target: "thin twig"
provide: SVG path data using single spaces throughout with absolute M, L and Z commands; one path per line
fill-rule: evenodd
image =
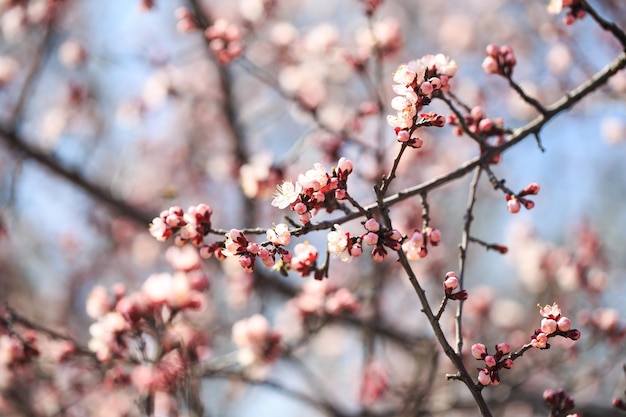
M 464 281 L 467 263 L 467 256 L 469 244 L 470 229 L 474 218 L 473 213 L 476 200 L 476 194 L 482 170 L 479 166 L 475 171 L 472 180 L 470 184 L 468 200 L 460 246 L 459 249 L 459 268 L 458 281 L 460 290 L 464 290 Z M 456 324 L 456 354 L 462 355 L 463 343 L 462 321 L 463 305 L 463 300 L 459 300 L 457 306 L 455 318 Z

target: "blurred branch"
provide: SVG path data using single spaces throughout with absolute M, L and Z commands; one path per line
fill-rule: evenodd
M 475 171 L 470 186 L 470 188 L 461 241 L 459 248 L 459 289 L 462 290 L 465 288 L 464 283 L 464 279 L 467 262 L 467 255 L 470 239 L 470 231 L 472 223 L 474 219 L 473 212 L 476 200 L 476 193 L 482 171 L 482 167 L 478 167 Z M 459 300 L 455 317 L 456 323 L 456 342 L 457 346 L 456 351 L 461 356 L 463 347 L 462 314 L 463 300 Z
M 150 223 L 154 216 L 147 213 L 114 196 L 110 191 L 87 180 L 81 173 L 63 166 L 61 162 L 52 156 L 42 151 L 31 145 L 13 129 L 0 125 L 0 140 L 4 141 L 5 145 L 18 156 L 33 160 L 42 165 L 61 177 L 85 191 L 92 197 L 99 201 L 104 203 L 118 213 L 145 226 Z

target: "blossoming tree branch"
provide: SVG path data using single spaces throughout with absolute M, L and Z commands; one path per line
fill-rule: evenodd
M 185 210 L 178 204 L 165 209 L 150 222 L 148 233 L 164 246 L 167 269 L 152 273 L 138 285 L 93 285 L 86 298 L 86 312 L 91 321 L 85 344 L 68 329 L 60 331 L 31 319 L 8 302 L 0 313 L 0 411 L 15 415 L 97 414 L 80 400 L 81 393 L 93 391 L 94 405 L 98 395 L 115 395 L 133 405 L 116 411 L 117 415 L 213 415 L 206 381 L 225 380 L 243 386 L 260 386 L 329 416 L 444 415 L 454 409 L 462 415 L 536 415 L 536 410 L 553 417 L 599 415 L 591 408 L 576 407 L 576 370 L 568 371 L 588 337 L 618 345 L 626 333 L 612 310 L 599 308 L 580 315 L 569 295 L 557 290 L 537 294 L 538 306 L 520 311 L 513 302 L 498 304 L 492 288 L 475 286 L 468 249 L 507 256 L 516 250 L 484 239 L 474 222 L 482 216 L 476 202 L 483 199 L 513 215 L 541 204 L 539 182 L 515 184 L 505 180 L 505 151 L 531 140 L 543 152 L 544 126 L 617 77 L 626 65 L 626 32 L 585 0 L 552 0 L 544 11 L 558 28 L 594 24 L 619 47 L 612 61 L 554 100 L 546 101 L 516 80 L 517 53 L 510 45 L 485 44 L 481 67 L 464 71 L 465 62 L 438 51 L 402 63 L 396 59 L 402 42 L 399 28 L 379 17 L 386 1 L 356 0 L 367 23 L 363 48 L 337 54 L 368 97 L 339 124 L 325 113 L 324 102 L 334 80 L 330 71 L 320 78 L 308 73 L 312 53 L 326 54 L 334 40 L 326 27 L 304 41 L 302 56 L 289 49 L 296 36 L 293 27 L 276 23 L 270 33 L 276 60 L 290 69 L 277 76 L 253 42 L 262 37 L 262 26 L 279 10 L 279 1 L 244 2 L 241 23 L 208 10 L 200 1 L 192 0 L 174 12 L 180 36 L 198 36 L 216 68 L 214 74 L 221 87 L 223 117 L 233 143 L 232 157 L 242 189 L 240 225 L 229 226 L 229 200 L 196 202 Z M 233 77 L 241 72 L 283 100 L 327 137 L 313 146 L 304 139 L 281 161 L 262 162 L 255 168 L 234 103 Z M 541 260 L 541 273 L 572 266 L 579 291 L 595 302 L 603 286 L 590 271 L 600 271 L 601 246 L 591 230 L 583 231 L 579 241 L 586 254 L 569 257 L 555 249 Z M 462 77 L 481 77 L 513 93 L 533 115 L 526 123 L 511 122 L 464 98 L 456 83 Z M 54 163 L 52 157 L 35 151 L 13 131 L 2 128 L 2 135 L 28 156 L 41 161 L 87 192 L 127 215 L 137 210 Z M 38 405 L 30 409 L 23 390 L 46 363 L 57 372 L 80 375 L 80 380 L 59 391 L 53 380 L 45 389 L 55 393 L 48 409 Z M 426 175 L 411 170 L 412 166 L 446 157 L 436 138 L 447 134 L 466 144 L 472 157 Z M 449 228 L 446 208 L 438 196 L 461 182 L 468 203 L 456 212 L 456 229 Z M 601 413 L 625 411 L 623 385 Z M 288 158 L 300 151 L 303 161 L 309 150 L 321 159 L 302 169 Z M 343 381 L 348 374 L 353 388 L 335 388 L 332 379 Z M 261 296 L 264 291 L 285 299 L 273 304 Z M 445 252 L 458 260 L 453 269 L 443 260 Z M 518 239 L 528 247 L 536 243 L 528 233 Z M 161 2 L 143 1 L 148 14 Z M 388 75 L 381 68 L 392 61 L 397 68 Z M 337 349 L 346 354 L 335 360 Z M 535 390 L 517 389 L 528 384 Z

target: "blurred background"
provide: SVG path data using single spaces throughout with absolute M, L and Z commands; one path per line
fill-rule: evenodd
M 503 118 L 506 127 L 517 128 L 536 117 L 536 111 L 520 99 L 504 78 L 482 72 L 486 44 L 512 45 L 518 60 L 512 77 L 539 102 L 549 105 L 612 61 L 620 52 L 620 44 L 588 17 L 567 27 L 560 16 L 547 13 L 545 1 L 509 0 L 438 2 L 415 0 L 386 0 L 369 19 L 363 1 L 200 0 L 102 1 L 2 0 L 0 10 L 0 301 L 34 320 L 65 331 L 86 342 L 91 319 L 85 314 L 85 299 L 94 286 L 122 282 L 135 289 L 152 273 L 171 269 L 164 255 L 169 244 L 159 243 L 147 233 L 150 221 L 170 205 L 211 204 L 216 228 L 268 227 L 283 221 L 285 214 L 270 205 L 275 186 L 320 162 L 329 170 L 344 155 L 356 163 L 349 185 L 351 194 L 365 205 L 376 201 L 370 185 L 388 170 L 399 147 L 384 115 L 391 114 L 392 74 L 399 64 L 432 53 L 442 53 L 456 60 L 459 70 L 451 83 L 453 93 L 469 107 L 482 106 L 487 116 Z M 532 137 L 507 151 L 493 171 L 516 191 L 535 181 L 542 186 L 534 209 L 511 215 L 503 195 L 483 179 L 479 188 L 472 235 L 510 247 L 506 256 L 472 245 L 466 274 L 469 328 L 493 344 L 521 329 L 526 338 L 538 321 L 535 304 L 563 303 L 574 321 L 589 322 L 598 308 L 624 318 L 626 286 L 626 171 L 626 75 L 623 71 L 573 109 L 551 121 L 540 134 L 543 153 Z M 266 270 L 248 277 L 236 266 L 209 261 L 203 265 L 212 285 L 206 323 L 216 355 L 232 351 L 228 331 L 233 321 L 261 311 L 277 324 L 284 320 L 285 300 L 311 278 L 283 277 Z M 379 267 L 365 257 L 350 264 L 331 263 L 329 283 L 351 288 L 366 306 L 376 288 L 385 288 L 376 297 L 381 321 L 413 337 L 429 336 L 414 294 L 395 265 Z M 303 354 L 334 402 L 349 415 L 359 411 L 354 376 L 360 373 L 362 342 L 359 330 L 329 327 Z M 414 266 L 438 302 L 437 279 L 458 267 L 458 255 L 470 176 L 429 193 L 432 223 L 443 232 L 442 244 Z M 575 357 L 578 370 L 554 370 L 585 405 L 606 404 L 624 388 L 623 347 L 583 341 Z M 452 171 L 479 153 L 475 143 L 448 126 L 423 133 L 424 147 L 406 154 L 391 193 Z M 207 380 L 202 388 L 213 415 L 325 415 L 268 388 L 235 389 L 223 380 Z M 241 31 L 244 53 L 223 66 L 212 52 L 201 28 L 223 17 Z M 438 372 L 429 415 L 473 415 L 458 402 L 463 387 L 444 382 Z M 540 406 L 512 389 L 525 380 L 530 392 L 545 387 L 522 370 L 507 388 L 501 415 L 533 415 Z M 421 204 L 414 198 L 392 209 L 394 223 L 404 234 L 421 225 Z M 403 373 L 403 358 L 420 354 L 409 350 L 394 358 L 396 348 L 379 348 L 399 391 L 410 385 Z M 604 17 L 626 28 L 626 4 L 617 0 L 590 1 Z M 274 376 L 306 391 L 306 379 L 287 364 L 277 364 Z M 480 308 L 488 308 L 493 329 L 479 329 Z M 324 252 L 325 234 L 316 232 L 305 238 Z M 398 393 L 388 396 L 381 410 L 402 402 Z M 187 26 L 181 6 L 194 16 L 198 29 Z M 431 110 L 450 115 L 444 103 L 434 102 Z M 358 221 L 344 227 L 359 234 Z M 332 219 L 336 214 L 321 214 L 317 219 Z M 601 351 L 607 360 L 594 362 Z M 520 360 L 531 364 L 538 355 Z

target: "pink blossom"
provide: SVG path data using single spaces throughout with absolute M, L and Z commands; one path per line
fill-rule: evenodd
M 359 307 L 359 303 L 355 296 L 346 288 L 340 288 L 335 292 L 328 297 L 325 303 L 325 309 L 328 314 L 333 315 L 337 315 L 341 313 L 348 312 L 353 312 L 357 311 Z
M 547 347 L 547 343 L 548 339 L 547 335 L 544 333 L 539 333 L 531 342 L 531 346 L 538 348 L 543 349 Z
M 406 254 L 408 260 L 416 260 L 422 258 L 421 254 L 421 250 L 424 242 L 423 235 L 416 229 L 410 237 L 404 241 L 402 245 L 402 249 Z
M 290 243 L 291 235 L 287 225 L 283 223 L 277 225 L 273 228 L 268 230 L 266 234 L 267 239 L 272 243 L 276 245 L 280 245 L 285 246 Z
M 561 316 L 561 310 L 556 302 L 552 304 L 554 305 L 547 305 L 543 307 L 540 307 L 540 313 L 543 317 L 556 319 L 557 317 Z
M 308 275 L 315 267 L 316 262 L 318 253 L 316 248 L 312 245 L 307 242 L 302 243 L 298 243 L 294 248 L 294 255 L 291 260 L 290 265 L 291 269 L 298 272 L 304 276 Z
M 351 259 L 349 254 L 347 250 L 349 241 L 349 234 L 344 231 L 337 223 L 334 227 L 335 230 L 331 231 L 327 234 L 327 247 L 329 252 L 340 256 L 342 261 L 346 262 Z

